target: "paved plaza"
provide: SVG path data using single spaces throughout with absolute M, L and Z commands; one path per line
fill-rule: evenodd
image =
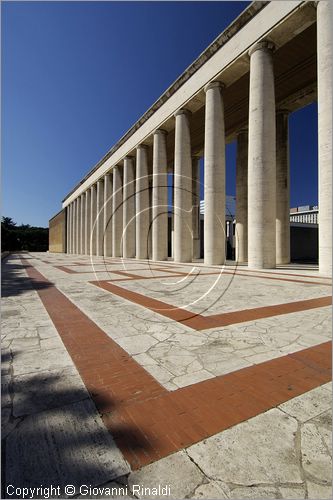
M 20 488 L 60 487 L 54 496 L 88 498 L 331 498 L 331 281 L 311 266 L 285 266 L 275 270 L 254 271 L 242 266 L 206 266 L 200 261 L 190 264 L 141 260 L 33 253 L 9 255 L 3 266 L 2 349 L 2 416 L 4 472 L 2 498 L 22 498 Z M 65 485 L 72 485 L 74 490 L 65 492 Z M 32 498 L 42 498 L 37 491 Z

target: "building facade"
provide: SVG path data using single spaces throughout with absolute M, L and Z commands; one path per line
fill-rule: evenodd
M 250 268 L 270 268 L 290 262 L 288 114 L 318 99 L 318 116 L 319 232 L 319 267 L 322 274 L 331 274 L 332 260 L 332 8 L 330 0 L 315 2 L 294 1 L 274 2 L 253 2 L 194 62 L 74 189 L 62 200 L 66 215 L 66 248 L 68 253 L 143 259 L 163 260 L 168 257 L 168 173 L 173 175 L 173 259 L 179 262 L 188 262 L 197 257 L 200 204 L 200 183 L 204 184 L 204 262 L 209 265 L 222 265 L 226 259 L 225 202 L 225 143 L 237 140 L 236 195 L 236 261 L 247 262 Z M 204 178 L 200 179 L 199 160 L 204 157 Z
M 290 209 L 290 222 L 294 222 L 306 224 L 318 224 L 319 220 L 319 213 L 318 206 L 312 206 L 308 205 L 306 206 L 302 206 Z

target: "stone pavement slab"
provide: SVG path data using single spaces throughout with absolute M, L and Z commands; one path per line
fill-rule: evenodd
M 169 485 L 171 498 L 331 498 L 331 448 L 330 417 L 331 387 L 326 383 L 330 363 L 327 353 L 327 342 L 330 338 L 330 308 L 326 307 L 202 331 L 192 329 L 111 294 L 88 283 L 90 274 L 67 273 L 55 266 L 84 269 L 89 259 L 78 256 L 32 254 L 23 265 L 17 256 L 10 256 L 3 272 L 4 286 L 2 334 L 5 345 L 3 352 L 3 446 L 6 463 L 4 486 L 11 481 L 27 486 L 58 484 L 62 488 L 67 484 L 74 485 L 76 498 L 90 498 L 80 486 L 88 483 L 98 489 L 90 492 L 91 498 L 159 498 L 153 487 Z M 97 379 L 91 370 L 91 362 L 115 371 L 116 353 L 125 360 L 118 365 L 121 383 L 123 415 L 133 413 L 128 403 L 141 404 L 134 385 L 129 384 L 129 372 L 123 368 L 132 365 L 137 383 L 142 375 L 159 389 L 159 400 L 152 400 L 140 419 L 148 424 L 154 415 L 171 420 L 176 446 L 162 458 L 134 471 L 124 458 L 122 440 L 137 440 L 132 428 L 110 427 L 105 420 L 118 412 L 106 391 L 98 405 L 95 393 Z M 205 416 L 202 422 L 211 427 L 210 437 L 187 441 L 179 434 L 192 432 L 189 416 L 176 413 L 189 400 L 192 405 L 191 414 Z M 263 370 L 263 361 L 269 364 L 268 374 L 275 373 L 275 387 L 283 396 L 282 400 L 266 391 L 270 383 L 255 375 L 251 379 L 258 392 L 237 392 L 249 378 L 249 370 Z M 76 318 L 78 329 L 66 336 L 58 334 L 70 328 L 63 310 L 54 310 L 58 290 Z M 229 395 L 222 405 L 214 400 L 214 384 L 222 382 Z M 229 406 L 235 422 L 219 432 L 219 420 Z M 290 284 L 286 286 L 306 286 L 309 299 L 316 284 Z M 304 280 L 317 281 L 316 274 L 302 270 Z M 139 276 L 143 263 L 131 263 L 132 272 Z M 116 392 L 117 378 L 113 378 L 108 390 Z M 112 262 L 112 269 L 122 272 L 122 263 Z M 241 415 L 239 401 L 251 412 Z M 27 275 L 31 263 L 40 272 Z M 156 403 L 166 398 L 156 414 Z M 90 396 L 103 414 L 102 420 Z M 289 371 L 297 363 L 298 371 Z M 108 400 L 112 403 L 108 410 L 105 405 Z M 148 430 L 164 429 L 159 425 Z M 277 403 L 267 405 L 269 399 Z M 142 394 L 149 395 L 146 387 Z

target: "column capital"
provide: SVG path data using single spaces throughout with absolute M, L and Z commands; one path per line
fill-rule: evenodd
M 209 82 L 204 88 L 205 93 L 209 90 L 214 88 L 218 88 L 222 90 L 223 89 L 225 88 L 225 84 L 219 81 L 211 81 L 213 82 Z
M 177 110 L 174 114 L 175 117 L 182 115 L 190 116 L 192 115 L 191 111 L 188 110 L 184 108 Z
M 149 146 L 145 144 L 139 144 L 136 148 L 137 150 L 141 149 L 148 150 Z
M 264 40 L 256 43 L 249 49 L 248 54 L 251 57 L 254 52 L 258 50 L 262 50 L 272 52 L 274 51 L 275 47 L 274 43 L 267 40 Z
M 166 130 L 162 129 L 156 129 L 153 134 L 156 135 L 166 135 L 169 133 Z
M 99 178 L 97 181 L 97 183 L 104 183 L 104 178 Z
M 134 163 L 135 159 L 135 157 L 130 155 L 126 155 L 123 160 L 123 170 L 125 167 L 125 165 L 130 165 Z

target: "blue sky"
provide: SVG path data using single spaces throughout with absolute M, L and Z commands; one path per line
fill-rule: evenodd
M 246 6 L 247 2 L 2 2 L 2 206 L 2 214 L 11 217 L 18 223 L 47 226 L 49 218 L 61 209 L 61 201 L 74 186 L 185 69 Z M 317 171 L 316 106 L 312 105 L 290 116 L 291 158 L 291 205 L 317 204 Z M 227 146 L 227 194 L 235 194 L 235 144 Z

